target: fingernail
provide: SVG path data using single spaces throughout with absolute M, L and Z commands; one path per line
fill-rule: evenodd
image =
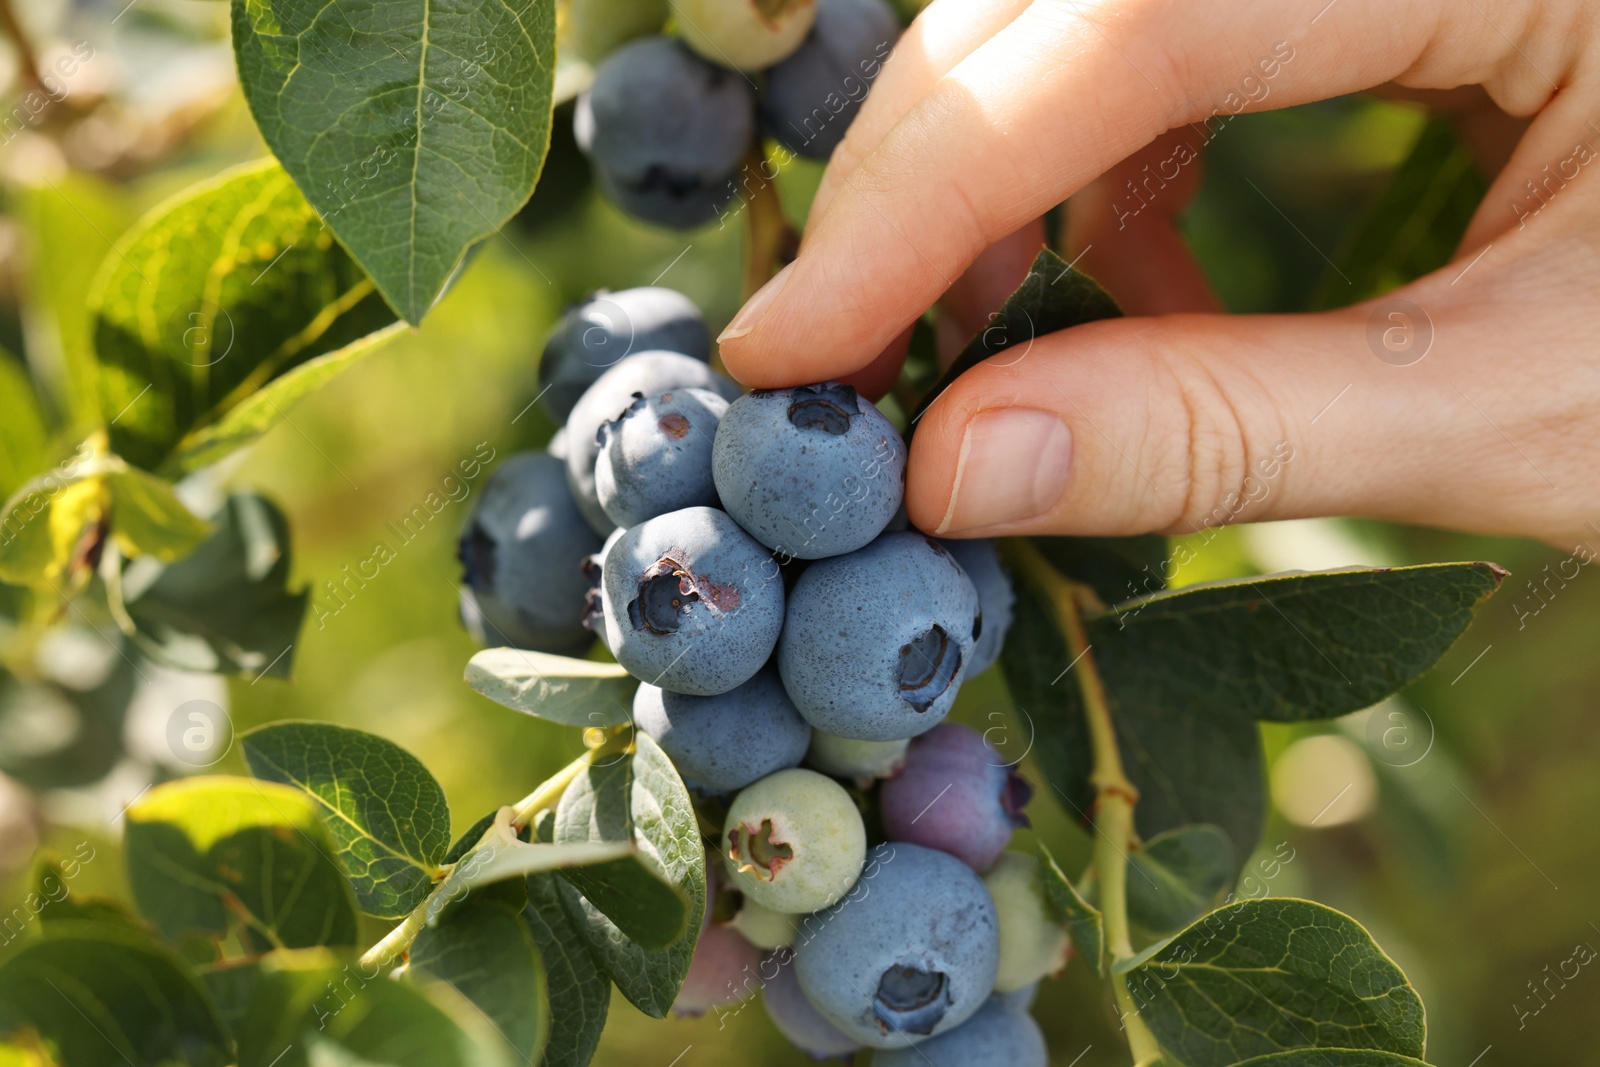
M 1066 487 L 1072 451 L 1070 430 L 1057 416 L 1039 409 L 1007 408 L 981 412 L 968 422 L 959 454 L 955 482 L 946 514 L 936 533 L 969 530 L 1033 518 L 1051 510 Z
M 778 272 L 751 297 L 736 316 L 717 338 L 719 344 L 745 336 L 753 330 L 770 305 L 780 293 L 790 277 L 794 264 L 790 263 Z

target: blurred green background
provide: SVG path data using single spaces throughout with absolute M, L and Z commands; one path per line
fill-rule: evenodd
M 222 485 L 256 488 L 277 499 L 292 519 L 296 581 L 312 589 L 314 607 L 296 647 L 294 681 L 227 682 L 162 674 L 137 697 L 128 724 L 128 756 L 95 788 L 27 790 L 0 779 L 0 897 L 9 909 L 39 845 L 70 854 L 85 839 L 97 850 L 74 889 L 120 893 L 115 815 L 147 782 L 183 770 L 162 761 L 164 716 L 183 698 L 225 691 L 237 730 L 288 717 L 328 719 L 377 732 L 417 752 L 447 788 L 457 830 L 528 789 L 580 750 L 575 732 L 511 713 L 468 691 L 460 677 L 474 646 L 456 622 L 454 541 L 474 498 L 451 504 L 357 593 L 336 598 L 330 588 L 457 466 L 485 442 L 500 456 L 542 444 L 553 429 L 531 402 L 542 335 L 563 307 L 591 290 L 660 282 L 690 294 L 717 328 L 737 309 L 743 234 L 735 227 L 677 235 L 628 222 L 593 195 L 562 110 L 545 177 L 523 217 L 482 247 L 423 328 L 396 339 L 302 405 L 245 458 L 192 488 L 201 497 Z M 1331 725 L 1267 728 L 1275 813 L 1239 893 L 1309 895 L 1364 922 L 1417 985 L 1429 1010 L 1429 1060 L 1440 1065 L 1600 1064 L 1593 1036 L 1600 972 L 1541 985 L 1578 944 L 1600 945 L 1600 856 L 1591 819 L 1600 806 L 1599 580 L 1587 571 L 1537 600 L 1526 583 L 1567 555 L 1538 545 L 1351 520 L 1275 524 L 1227 531 L 1200 552 L 1185 581 L 1280 569 L 1492 558 L 1513 575 L 1441 665 L 1397 701 Z M 42 258 L 87 276 L 135 213 L 196 178 L 265 153 L 233 84 L 224 6 L 188 0 L 30 3 L 24 13 L 41 52 L 91 40 L 97 53 L 52 112 L 0 137 L 0 345 L 18 354 L 38 347 L 27 280 Z M 1281 311 L 1346 301 L 1328 263 L 1370 247 L 1369 211 L 1424 132 L 1425 114 L 1409 106 L 1354 98 L 1233 120 L 1208 150 L 1203 192 L 1184 222 L 1215 289 L 1233 311 Z M 597 1064 L 805 1063 L 771 1028 L 758 1003 L 702 1020 L 649 1021 L 617 996 Z M 1107 1000 L 1079 963 L 1043 988 L 1036 1010 L 1057 1065 L 1126 1064 Z M 1070 870 L 1087 856 L 1087 840 L 1031 766 L 1034 826 Z M 985 727 L 1008 722 L 1008 743 L 1025 747 L 1029 724 L 1012 714 L 996 670 L 964 688 L 955 717 Z M 77 245 L 41 248 L 27 207 L 49 189 L 83 217 Z M 0 707 L 0 747 L 50 742 L 23 708 Z M 86 631 L 61 656 L 85 681 L 111 664 Z M 806 166 L 783 176 L 787 207 L 799 214 L 817 170 Z M 11 58 L 0 70 L 8 101 L 26 92 Z M 212 770 L 243 773 L 237 751 Z

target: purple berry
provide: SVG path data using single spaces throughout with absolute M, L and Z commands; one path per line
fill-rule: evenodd
M 910 842 L 952 854 L 977 871 L 987 870 L 1008 846 L 1013 830 L 1028 823 L 1021 810 L 1031 796 L 1031 788 L 978 732 L 961 724 L 943 723 L 911 742 L 902 772 L 885 782 L 880 793 L 882 823 L 889 840 Z
M 703 930 L 696 943 L 690 965 L 673 1006 L 673 1011 L 679 1015 L 699 1016 L 709 1010 L 738 1002 L 753 992 L 757 986 L 756 974 L 762 954 L 731 927 L 713 924 Z

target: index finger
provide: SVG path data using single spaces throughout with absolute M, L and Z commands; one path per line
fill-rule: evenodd
M 1317 0 L 1288 9 L 1282 3 L 1171 0 L 1099 5 L 1085 17 L 1052 0 L 1038 0 L 941 77 L 838 182 L 836 195 L 811 222 L 798 259 L 755 295 L 720 338 L 723 361 L 740 380 L 758 389 L 839 377 L 862 367 L 948 287 L 983 249 L 1065 198 L 1165 130 L 1195 122 L 1196 147 L 1219 131 L 1234 114 L 1321 98 L 1389 81 L 1412 67 L 1439 28 L 1438 0 L 1414 0 L 1413 17 L 1397 18 L 1394 4 L 1368 0 Z

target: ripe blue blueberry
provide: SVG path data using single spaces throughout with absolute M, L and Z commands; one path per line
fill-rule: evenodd
M 714 220 L 735 194 L 737 170 L 754 140 L 754 92 L 748 80 L 694 55 L 677 40 L 658 36 L 634 41 L 616 50 L 597 68 L 593 86 L 578 99 L 574 115 L 575 140 L 594 165 L 597 184 L 624 211 L 640 219 L 673 228 L 692 228 Z
M 767 72 L 767 90 L 759 108 L 762 130 L 792 151 L 808 159 L 827 160 L 842 138 L 901 32 L 894 13 L 885 0 L 818 0 L 815 23 L 809 36 L 795 52 Z
M 860 1048 L 860 1043 L 842 1032 L 824 1017 L 804 994 L 795 972 L 793 952 L 781 949 L 767 956 L 762 965 L 764 981 L 761 990 L 764 1007 L 777 1028 L 791 1043 L 815 1059 L 846 1057 Z
M 625 357 L 647 351 L 672 351 L 706 362 L 709 358 L 710 338 L 699 309 L 685 295 L 664 287 L 640 287 L 613 292 L 600 291 L 565 312 L 547 339 L 539 365 L 540 401 L 556 421 L 564 422 L 584 391 L 605 371 Z
M 626 531 L 619 527 L 611 532 L 599 550 L 583 560 L 581 567 L 587 585 L 583 610 L 581 618 L 584 625 L 595 633 L 605 643 L 606 635 L 603 584 L 603 568 L 606 555 Z
M 892 1048 L 954 1029 L 980 1008 L 993 989 L 998 957 L 998 921 L 990 895 L 975 872 L 945 853 L 908 844 L 882 844 L 873 849 L 855 890 L 827 912 L 807 919 L 797 940 L 796 970 L 804 993 L 826 1018 L 850 1037 L 874 1048 Z
M 583 619 L 587 582 L 581 569 L 585 558 L 599 547 L 599 539 L 585 523 L 568 489 L 563 463 L 543 453 L 521 453 L 507 458 L 489 479 L 459 540 L 458 554 L 464 570 L 461 598 L 462 619 L 478 641 L 491 645 L 507 645 L 561 654 L 579 654 L 591 643 Z
M 861 870 L 866 850 L 865 828 L 860 813 L 844 788 L 822 774 L 798 768 L 779 771 L 740 791 L 728 809 L 722 839 L 725 865 L 736 888 L 751 900 L 774 911 L 797 915 L 827 907 L 849 892 Z
M 886 417 L 848 385 L 826 383 L 785 389 L 756 391 L 733 401 L 720 424 L 713 455 L 714 482 L 726 510 L 759 541 L 782 554 L 802 559 L 818 559 L 855 551 L 879 535 L 892 520 L 903 499 L 906 451 L 900 436 Z
M 916 736 L 936 726 L 952 706 L 973 649 L 978 600 L 975 588 L 951 555 L 937 542 L 918 533 L 892 533 L 853 553 L 812 563 L 800 576 L 792 589 L 779 651 L 779 667 L 786 688 L 800 712 L 819 730 L 850 739 L 884 741 Z
M 606 371 L 584 392 L 566 420 L 567 474 L 572 493 L 593 529 L 604 537 L 617 525 L 606 514 L 599 501 L 594 472 L 600 449 L 598 437 L 602 425 L 621 416 L 639 395 L 656 396 L 683 388 L 704 388 L 730 399 L 739 395 L 738 385 L 694 358 L 673 352 L 648 352 L 632 356 Z
M 873 1067 L 1048 1067 L 1048 1051 L 1040 1028 L 1025 1010 L 1019 1010 L 1004 997 L 994 997 L 961 1026 L 909 1048 L 895 1049 L 875 1055 Z
M 1028 825 L 1021 809 L 1031 797 L 1031 788 L 984 737 L 968 726 L 945 722 L 911 742 L 902 771 L 884 783 L 880 795 L 884 831 L 891 840 L 905 841 L 948 852 L 978 871 L 986 870 L 1004 851 L 1016 827 Z
M 759 985 L 758 968 L 761 963 L 761 952 L 729 926 L 712 923 L 703 929 L 696 943 L 689 967 L 673 1005 L 674 1013 L 681 1016 L 699 1016 L 712 1009 L 735 1003 L 754 993 Z
M 628 527 L 661 514 L 693 506 L 716 506 L 718 502 L 711 470 L 713 440 L 719 421 L 729 402 L 710 390 L 683 388 L 652 397 L 640 395 L 617 419 L 603 424 L 598 432 L 600 449 L 595 468 L 596 495 L 608 518 L 619 526 Z
M 985 539 L 964 540 L 952 539 L 941 541 L 961 565 L 978 592 L 980 611 L 980 630 L 971 661 L 968 666 L 968 677 L 974 677 L 995 662 L 1001 651 L 1012 621 L 1015 596 L 1010 577 L 1001 562 L 997 545 L 994 541 Z
M 816 16 L 815 0 L 672 0 L 672 9 L 686 44 L 710 62 L 745 72 L 755 72 L 771 66 L 793 52 L 805 38 Z
M 633 705 L 635 725 L 658 743 L 690 787 L 709 793 L 732 793 L 780 769 L 796 766 L 805 755 L 811 737 L 811 728 L 793 707 L 775 671 L 769 667 L 728 693 L 702 697 L 668 692 L 645 682 L 636 691 Z
M 673 692 L 704 696 L 726 693 L 750 679 L 768 661 L 783 623 L 784 585 L 767 553 L 723 512 L 699 506 L 653 518 L 626 531 L 607 554 L 603 568 L 604 606 L 607 643 L 618 662 L 637 678 Z

